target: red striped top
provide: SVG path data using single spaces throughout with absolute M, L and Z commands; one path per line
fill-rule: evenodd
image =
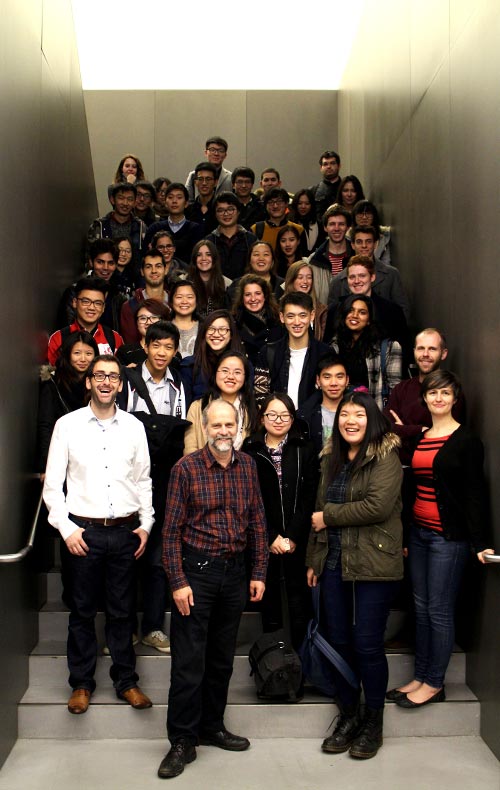
M 432 471 L 435 456 L 450 436 L 435 438 L 422 438 L 419 443 L 412 459 L 412 469 L 416 482 L 416 497 L 413 509 L 414 522 L 419 526 L 442 532 L 442 527 L 436 499 L 436 495 Z

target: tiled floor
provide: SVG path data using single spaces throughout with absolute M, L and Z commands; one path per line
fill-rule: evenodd
M 250 750 L 243 753 L 229 753 L 210 747 L 199 747 L 196 761 L 174 780 L 174 788 L 196 790 L 329 790 L 336 787 L 342 790 L 477 790 L 500 790 L 500 764 L 480 738 L 475 737 L 423 738 L 387 738 L 382 749 L 373 760 L 355 761 L 346 754 L 332 756 L 321 753 L 319 741 L 304 739 L 255 739 Z M 156 777 L 157 768 L 168 746 L 165 740 L 109 740 L 93 741 L 19 740 L 0 773 L 0 790 L 101 790 L 147 790 L 160 787 L 162 781 Z

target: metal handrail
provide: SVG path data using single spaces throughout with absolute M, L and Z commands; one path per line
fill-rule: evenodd
M 31 529 L 26 546 L 16 553 L 0 555 L 0 564 L 15 563 L 20 561 L 26 557 L 28 553 L 32 550 L 34 543 L 37 526 L 40 513 L 43 501 L 43 489 L 42 487 L 37 505 Z M 40 477 L 40 475 L 36 475 L 36 477 Z
M 494 554 L 483 554 L 483 557 L 486 563 L 500 563 L 500 555 Z

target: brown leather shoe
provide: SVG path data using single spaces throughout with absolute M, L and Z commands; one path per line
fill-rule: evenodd
M 86 712 L 89 706 L 91 693 L 88 689 L 74 689 L 68 703 L 68 709 L 71 714 L 81 714 Z
M 139 687 L 134 687 L 118 694 L 119 698 L 124 700 L 134 708 L 137 709 L 144 709 L 153 707 L 150 699 L 143 693 Z

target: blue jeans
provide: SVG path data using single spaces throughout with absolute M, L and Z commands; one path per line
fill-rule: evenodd
M 341 654 L 357 675 L 363 688 L 366 703 L 369 708 L 379 709 L 383 707 L 388 680 L 388 666 L 384 648 L 384 635 L 391 604 L 400 586 L 400 582 L 382 581 L 343 581 L 339 559 L 335 571 L 325 567 L 320 579 L 321 587 L 323 633 L 333 647 Z M 335 679 L 338 691 L 338 698 L 343 705 L 350 705 L 357 701 L 359 695 L 335 669 Z
M 217 732 L 224 728 L 224 716 L 230 679 L 232 674 L 238 628 L 247 597 L 247 585 L 244 552 L 228 557 L 210 557 L 185 550 L 183 554 L 183 568 L 193 593 L 194 604 L 188 616 L 181 616 L 175 604 L 171 608 L 171 678 L 168 701 L 167 722 L 168 737 L 173 744 L 182 737 L 196 746 L 200 731 Z
M 90 550 L 84 557 L 67 553 L 67 571 L 71 579 L 71 593 L 67 651 L 70 687 L 94 691 L 96 683 L 94 679 L 97 657 L 97 642 L 95 628 L 95 620 L 103 589 L 106 617 L 105 633 L 112 660 L 110 675 L 117 692 L 121 693 L 137 685 L 138 676 L 135 671 L 136 656 L 132 644 L 132 632 L 134 615 L 136 562 L 134 554 L 139 544 L 139 537 L 131 531 L 137 527 L 139 522 L 117 527 L 99 525 L 73 516 L 72 521 L 85 528 L 83 537 Z
M 443 687 L 446 671 L 454 645 L 455 633 L 454 614 L 455 604 L 461 580 L 470 552 L 468 541 L 448 541 L 440 534 L 430 529 L 412 526 L 409 544 L 409 563 L 413 592 L 416 622 L 415 679 L 437 689 Z

